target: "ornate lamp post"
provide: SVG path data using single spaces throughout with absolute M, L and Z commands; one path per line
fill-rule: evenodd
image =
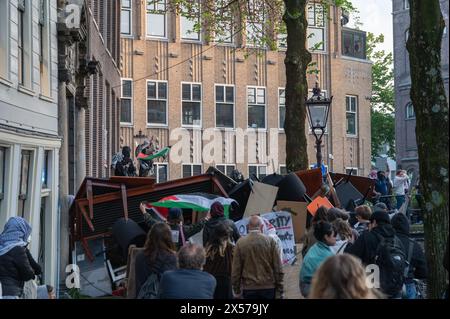
M 332 97 L 328 99 L 321 95 L 321 90 L 318 86 L 318 82 L 313 90 L 313 96 L 309 99 L 306 102 L 310 127 L 315 137 L 316 141 L 316 147 L 317 151 L 316 154 L 317 164 L 320 169 L 322 166 L 322 154 L 321 150 L 322 138 L 325 132 L 326 127 L 328 118 L 329 109 L 332 101 Z

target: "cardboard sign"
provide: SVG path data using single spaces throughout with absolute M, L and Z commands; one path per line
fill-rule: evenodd
M 263 218 L 267 219 L 276 229 L 276 233 L 280 240 L 283 253 L 283 264 L 291 263 L 295 261 L 295 238 L 293 225 L 292 220 L 292 215 L 290 212 L 280 211 L 259 215 Z M 235 224 L 239 231 L 242 236 L 247 235 L 247 226 L 249 221 L 248 217 L 235 222 Z
M 272 211 L 273 205 L 275 201 L 278 191 L 278 187 L 273 186 L 257 182 L 254 182 L 252 186 L 252 191 L 250 194 L 245 211 L 243 217 L 248 217 L 254 214 L 260 214 L 264 212 Z
M 286 201 L 277 201 L 277 211 L 286 211 L 291 213 L 292 221 L 294 230 L 295 240 L 296 243 L 300 243 L 301 239 L 306 233 L 307 208 L 308 203 L 304 202 Z
M 328 200 L 326 197 L 322 197 L 318 196 L 320 197 L 315 198 L 307 207 L 308 212 L 314 217 L 319 207 L 323 206 L 327 208 L 331 208 L 334 207 Z
M 203 246 L 203 228 L 201 231 L 195 234 L 190 237 L 189 237 L 188 241 L 192 244 L 196 244 L 202 246 Z

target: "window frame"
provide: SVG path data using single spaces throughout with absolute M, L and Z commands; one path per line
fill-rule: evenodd
M 5 54 L 4 59 L 0 60 L 0 64 L 4 66 L 3 72 L 0 72 L 0 79 L 3 79 L 9 81 L 10 77 L 10 35 L 10 1 L 1 1 L 2 11 L 1 11 L 3 19 L 0 23 L 0 26 L 3 31 L 1 36 L 7 39 L 0 38 L 1 42 L 0 45 L 4 48 Z
M 403 10 L 408 10 L 410 9 L 410 5 L 409 0 L 403 0 Z
M 181 172 L 181 178 L 186 178 L 196 176 L 199 176 L 197 175 L 193 175 L 193 167 L 196 166 L 200 166 L 200 172 L 204 171 L 203 170 L 203 164 L 199 163 L 182 163 Z M 184 166 L 190 166 L 190 176 L 187 176 L 185 177 L 183 173 L 184 173 Z M 200 175 L 202 174 L 201 172 Z
M 188 128 L 202 128 L 202 113 L 203 91 L 203 87 L 201 82 L 191 82 L 181 81 L 180 84 L 181 88 L 180 92 L 181 108 L 181 127 Z M 199 125 L 189 124 L 183 124 L 183 102 L 198 102 L 200 105 L 200 113 L 199 111 L 200 117 L 200 121 Z M 196 101 L 192 100 L 192 85 L 200 85 L 200 101 Z M 184 100 L 183 97 L 183 84 L 189 84 L 190 86 L 190 100 Z
M 121 13 L 120 18 L 122 23 L 122 12 L 125 11 L 129 12 L 129 33 L 123 33 L 122 30 L 122 24 L 121 22 L 120 29 L 120 33 L 121 37 L 132 37 L 133 35 L 133 24 L 132 26 L 133 20 L 133 0 L 127 0 L 130 2 L 130 6 L 128 7 L 124 7 L 122 3 L 123 3 L 123 0 L 120 1 L 121 7 Z
M 234 84 L 220 84 L 215 83 L 214 86 L 214 118 L 215 128 L 218 129 L 224 130 L 231 129 L 235 129 L 236 125 L 235 115 L 236 111 L 236 89 Z M 233 119 L 233 123 L 232 127 L 222 126 L 218 126 L 217 123 L 217 103 L 221 104 L 225 104 L 229 105 L 232 104 L 233 113 L 232 117 Z M 222 102 L 218 102 L 217 100 L 216 92 L 216 88 L 220 86 L 223 88 L 224 96 L 224 101 Z M 232 87 L 233 89 L 233 101 L 232 103 L 228 102 L 226 102 L 226 88 L 228 87 Z
M 247 85 L 246 87 L 246 91 L 247 117 L 247 129 L 255 129 L 259 131 L 267 131 L 267 88 L 263 86 L 251 86 Z M 257 106 L 260 105 L 264 105 L 264 126 L 263 128 L 259 127 L 255 128 L 249 126 L 249 105 L 253 105 Z M 248 90 L 250 89 L 255 89 L 255 103 L 250 104 L 248 98 Z M 264 104 L 261 104 L 257 103 L 258 91 L 258 89 L 264 89 Z
M 259 38 L 263 38 L 266 34 L 266 29 L 265 31 L 266 23 L 266 11 L 264 7 L 262 10 L 262 17 L 260 17 L 252 11 L 256 10 L 252 8 L 255 4 L 251 1 L 249 1 L 248 6 L 248 11 L 246 16 L 245 25 L 243 29 L 245 33 L 245 47 L 252 48 L 264 48 L 267 46 L 264 46 L 259 43 L 254 43 L 249 41 L 250 37 L 248 35 L 250 30 L 253 35 L 255 32 L 251 26 L 249 30 L 250 25 L 261 24 L 261 33 Z M 249 22 L 250 17 L 255 18 Z M 255 12 L 258 13 L 260 12 Z
M 120 98 L 121 102 L 121 109 L 122 107 L 122 100 L 124 99 L 128 99 L 131 101 L 130 104 L 130 116 L 131 122 L 122 122 L 122 117 L 121 115 L 122 109 L 119 115 L 119 121 L 121 126 L 133 126 L 134 121 L 133 114 L 133 109 L 134 89 L 134 83 L 132 78 L 121 78 L 121 94 Z M 130 81 L 131 83 L 131 97 L 124 97 L 123 94 L 123 82 L 126 81 Z
M 256 167 L 257 172 L 256 176 L 261 182 L 260 174 L 261 176 L 260 170 L 259 172 L 260 167 L 264 167 L 265 169 L 265 173 L 263 178 L 269 175 L 268 172 L 268 165 L 266 164 L 248 164 L 247 167 L 247 177 L 250 178 L 251 178 L 250 173 L 250 168 L 251 166 Z
M 327 41 L 326 37 L 327 33 L 327 22 L 325 10 L 324 5 L 320 3 L 316 2 L 309 2 L 307 5 L 306 11 L 307 25 L 308 23 L 307 30 L 307 38 L 306 42 L 308 51 L 315 53 L 326 53 L 327 49 Z M 312 29 L 316 29 L 322 31 L 322 44 L 320 48 L 314 50 L 310 48 L 309 40 L 313 38 L 309 36 L 312 34 Z M 314 24 L 310 24 L 309 13 L 309 7 L 313 5 L 314 19 Z M 318 20 L 317 15 L 318 17 L 318 12 L 317 7 L 322 7 L 322 26 L 317 22 Z
M 180 18 L 179 22 L 180 28 L 180 41 L 183 42 L 193 42 L 197 43 L 202 42 L 202 28 L 197 32 L 198 37 L 196 39 L 187 37 L 184 37 L 183 31 L 182 20 L 183 19 L 185 19 L 193 21 L 194 20 L 187 17 L 183 17 L 181 14 L 181 10 L 178 14 L 179 18 Z M 201 0 L 196 0 L 196 1 L 198 5 L 198 13 L 197 22 L 194 22 L 194 26 L 197 23 L 201 25 L 202 4 Z M 194 34 L 195 34 L 195 32 L 189 32 L 185 35 Z
M 29 208 L 31 200 L 33 196 L 33 181 L 35 160 L 36 154 L 36 150 L 31 148 L 22 148 L 20 152 L 20 167 L 19 165 L 20 172 L 17 199 L 17 216 L 21 217 L 25 219 L 29 222 L 32 216 L 31 212 Z M 23 155 L 26 151 L 29 155 L 28 167 L 27 172 L 26 192 L 22 193 L 23 174 Z M 22 205 L 22 208 L 19 206 Z M 20 202 L 23 201 L 23 203 Z
M 287 165 L 285 164 L 280 164 L 279 167 L 279 174 L 283 176 L 288 175 Z M 282 172 L 282 168 L 285 168 L 286 170 L 286 174 L 283 174 Z
M 227 172 L 227 168 L 232 167 L 232 170 L 236 169 L 236 164 L 230 163 L 222 163 L 220 164 L 215 164 L 215 168 L 222 172 L 225 175 L 229 177 L 231 176 L 226 173 Z M 217 167 L 222 166 L 224 167 L 224 171 L 223 172 Z
M 168 127 L 169 123 L 168 110 L 169 86 L 167 80 L 146 80 L 146 126 L 149 127 Z M 150 100 L 160 101 L 164 101 L 166 102 L 165 109 L 166 117 L 165 122 L 164 124 L 158 123 L 150 123 L 148 117 L 148 101 Z M 149 82 L 153 82 L 157 83 L 156 94 L 157 92 L 157 98 L 149 98 L 148 95 L 148 84 Z M 159 99 L 159 83 L 166 83 L 166 98 L 164 99 Z
M 153 2 L 152 0 L 146 0 L 144 4 L 145 6 L 145 34 L 146 38 L 155 39 L 163 39 L 167 40 L 168 38 L 168 22 L 167 9 L 168 3 L 167 5 L 167 0 L 158 0 L 160 1 L 164 1 L 165 9 L 164 11 L 153 10 L 149 10 L 147 9 L 148 1 Z M 160 36 L 161 35 L 152 35 L 148 34 L 148 24 L 149 26 L 148 19 L 148 14 L 155 14 L 164 16 L 164 35 Z M 149 13 L 149 11 L 154 11 L 154 13 Z M 159 12 L 164 12 L 164 14 L 158 13 Z M 155 1 L 154 5 L 157 5 Z
M 345 97 L 346 113 L 345 111 L 346 117 L 346 136 L 349 137 L 358 137 L 358 124 L 359 118 L 358 113 L 359 105 L 358 101 L 358 97 L 359 96 L 346 94 Z M 355 133 L 348 133 L 348 122 L 347 115 L 348 113 L 355 114 Z M 350 106 L 350 111 L 347 110 L 347 100 L 348 96 L 350 98 L 354 98 L 355 100 L 355 111 L 351 111 L 351 103 Z
M 281 106 L 282 104 L 280 102 L 280 91 L 283 90 L 284 92 L 284 111 L 286 116 L 286 89 L 281 87 L 278 87 L 277 93 L 278 92 L 277 98 L 278 102 L 278 127 L 279 131 L 284 132 L 284 124 L 282 128 L 281 125 L 281 116 Z
M 415 112 L 414 109 L 412 102 L 408 102 L 405 106 L 405 120 L 415 120 L 416 118 Z M 412 113 L 408 112 L 409 109 L 412 110 Z M 410 116 L 411 115 L 413 116 Z
M 2 199 L 3 201 L 5 195 L 6 181 L 6 165 L 8 148 L 5 146 L 0 145 L 0 155 L 1 153 L 0 160 L 0 213 L 1 211 L 1 207 Z
M 167 162 L 156 162 L 154 163 L 155 167 L 156 171 L 155 170 L 156 183 L 162 183 L 166 182 L 170 180 L 169 177 L 169 163 Z M 166 181 L 162 182 L 160 180 L 159 171 L 159 167 L 161 166 L 165 166 L 166 168 Z

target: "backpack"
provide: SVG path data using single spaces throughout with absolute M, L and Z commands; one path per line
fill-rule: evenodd
M 386 294 L 391 297 L 395 297 L 399 295 L 402 290 L 406 275 L 408 262 L 404 250 L 403 246 L 399 238 L 395 236 L 392 238 L 385 238 L 380 235 L 376 234 L 380 241 L 379 241 L 373 261 L 379 267 L 380 275 L 380 289 Z
M 152 273 L 147 279 L 143 285 L 142 286 L 138 294 L 137 299 L 157 299 L 158 295 L 159 285 L 159 278 L 157 274 L 156 273 Z

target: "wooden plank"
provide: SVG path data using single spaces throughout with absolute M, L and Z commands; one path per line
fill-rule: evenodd
M 124 214 L 125 220 L 128 220 L 128 211 L 127 198 L 127 194 L 126 187 L 123 183 L 121 186 L 122 200 L 124 210 Z

